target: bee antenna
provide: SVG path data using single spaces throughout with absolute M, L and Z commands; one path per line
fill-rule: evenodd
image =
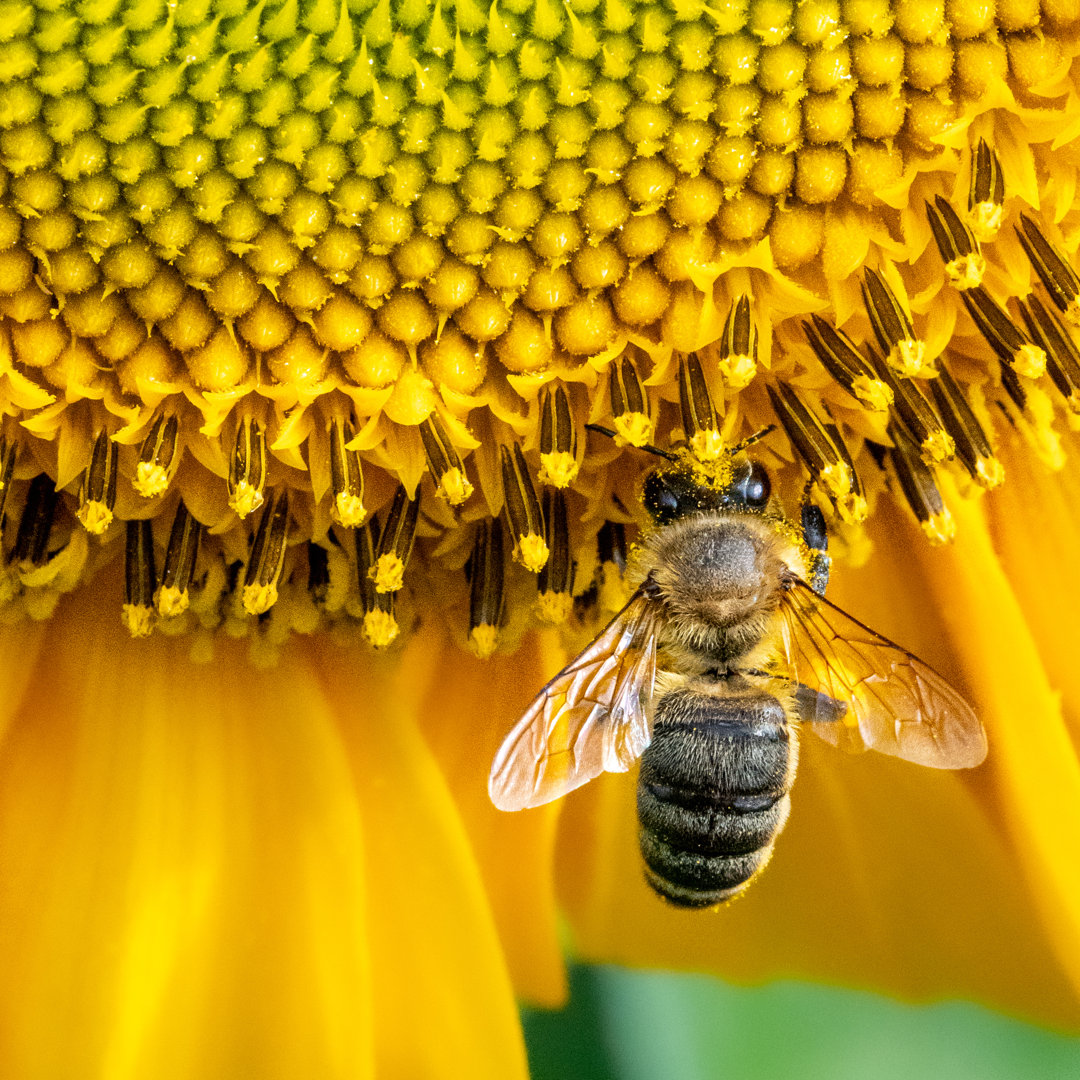
M 677 455 L 659 448 L 650 444 L 643 444 L 637 448 L 670 461 L 678 461 L 679 459 Z M 617 432 L 612 429 L 596 424 L 589 423 L 585 425 L 586 429 L 602 434 L 613 439 L 617 437 Z
M 766 426 L 730 448 L 730 453 L 734 454 L 742 451 L 766 437 L 776 429 L 776 424 L 770 424 Z

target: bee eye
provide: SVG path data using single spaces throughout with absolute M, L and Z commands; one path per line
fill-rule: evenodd
M 756 461 L 750 461 L 746 474 L 740 478 L 734 488 L 734 495 L 752 509 L 764 509 L 769 501 L 771 490 L 771 484 L 767 473 L 763 465 Z
M 680 512 L 680 504 L 678 495 L 668 484 L 663 476 L 656 471 L 646 477 L 643 489 L 643 503 L 647 511 L 657 524 L 665 524 L 675 519 Z

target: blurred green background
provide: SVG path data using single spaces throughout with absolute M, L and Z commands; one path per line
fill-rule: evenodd
M 912 1007 L 866 993 L 789 983 L 753 988 L 731 987 L 711 978 L 578 965 L 571 970 L 571 1002 L 563 1011 L 522 1010 L 533 1080 L 911 1080 L 915 1077 L 956 1080 L 1080 1080 L 1080 1038 L 1058 1034 L 962 1002 Z

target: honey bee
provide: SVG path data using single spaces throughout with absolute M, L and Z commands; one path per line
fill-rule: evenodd
M 737 896 L 766 865 L 788 817 L 802 727 L 846 750 L 871 749 L 928 767 L 954 769 L 978 766 L 987 752 L 984 730 L 970 705 L 934 669 L 823 598 L 830 567 L 824 518 L 813 504 L 803 507 L 801 532 L 771 507 L 770 482 L 764 466 L 743 456 L 730 467 L 726 483 L 711 482 L 690 460 L 661 452 L 674 463 L 647 474 L 641 499 L 656 528 L 644 537 L 636 557 L 636 589 L 627 604 L 585 650 L 544 687 L 503 743 L 493 763 L 488 793 L 499 810 L 520 810 L 557 799 L 604 772 L 624 772 L 641 758 L 637 803 L 646 880 L 662 898 L 682 908 L 714 906 Z

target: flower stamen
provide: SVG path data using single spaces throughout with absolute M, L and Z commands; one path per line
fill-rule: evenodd
M 723 451 L 723 443 L 717 416 L 699 359 L 695 354 L 680 356 L 678 377 L 679 399 L 684 435 L 694 455 L 701 461 L 715 461 Z
M 78 518 L 89 533 L 96 535 L 102 535 L 111 523 L 116 500 L 118 449 L 105 430 L 101 430 L 93 442 L 90 464 L 83 474 L 80 486 Z
M 500 447 L 505 506 L 515 544 L 513 554 L 514 559 L 531 572 L 538 573 L 547 561 L 549 553 L 542 509 L 520 446 L 515 442 L 512 451 L 504 445 Z
M 1001 227 L 1005 192 L 1003 172 L 997 154 L 981 136 L 973 155 L 968 203 L 968 220 L 973 233 L 977 239 L 984 242 L 994 240 Z
M 726 386 L 733 390 L 743 389 L 752 381 L 757 371 L 758 351 L 758 334 L 751 315 L 749 295 L 741 294 L 730 308 L 719 343 L 719 372 Z
M 1071 334 L 1050 308 L 1045 307 L 1033 292 L 1026 299 L 1019 302 L 1020 310 L 1029 333 L 1047 355 L 1047 368 L 1052 381 L 1064 398 L 1067 406 L 1073 414 L 1080 414 L 1080 353 Z
M 267 475 L 266 438 L 263 425 L 249 415 L 243 417 L 238 426 L 227 480 L 229 505 L 242 520 L 261 506 L 264 500 L 264 491 Z
M 549 488 L 544 491 L 543 511 L 546 528 L 546 539 L 550 552 L 550 557 L 539 573 L 538 582 L 539 597 L 538 606 L 540 618 L 547 623 L 559 625 L 568 618 L 573 606 L 572 589 L 573 564 L 570 547 L 566 498 L 563 491 Z
M 864 280 L 862 288 L 864 303 L 887 364 L 902 376 L 914 377 L 925 373 L 925 343 L 919 339 L 915 333 L 911 317 L 881 274 L 867 267 L 864 273 Z
M 930 381 L 929 386 L 939 413 L 954 442 L 957 456 L 975 481 L 987 489 L 994 489 L 1004 480 L 1004 468 L 994 454 L 986 434 L 959 386 L 945 365 L 940 363 L 938 377 Z
M 812 322 L 803 322 L 804 332 L 816 356 L 832 377 L 854 397 L 871 411 L 880 412 L 887 410 L 893 401 L 893 390 L 878 378 L 873 368 L 843 331 L 835 328 L 815 313 L 811 315 Z
M 345 528 L 355 528 L 362 524 L 367 513 L 363 504 L 364 492 L 364 482 L 359 453 L 348 448 L 348 444 L 356 436 L 351 422 L 334 417 L 330 427 L 330 467 L 333 498 L 330 511 L 332 519 Z
M 395 592 L 377 592 L 373 573 L 376 561 L 374 536 L 379 527 L 377 515 L 373 515 L 354 531 L 359 589 L 363 611 L 362 633 L 365 639 L 375 648 L 386 648 L 395 640 L 400 631 L 395 615 Z
M 419 428 L 429 467 L 436 480 L 437 492 L 452 506 L 462 505 L 472 495 L 474 488 L 469 480 L 460 456 L 451 441 L 442 422 L 436 413 L 432 413 L 420 423 Z
M 289 519 L 289 502 L 287 489 L 274 489 L 267 501 L 257 529 L 246 570 L 242 595 L 242 603 L 245 611 L 252 615 L 261 615 L 268 611 L 277 600 L 279 582 L 285 558 Z
M 640 447 L 651 442 L 653 435 L 653 424 L 650 414 L 649 401 L 633 358 L 628 353 L 612 362 L 609 371 L 611 410 L 615 428 L 619 435 L 633 446 Z
M 500 519 L 484 519 L 479 525 L 466 571 L 470 586 L 469 647 L 478 658 L 487 659 L 496 650 L 503 613 L 505 568 L 503 529 Z
M 176 415 L 159 413 L 154 420 L 141 446 L 135 473 L 132 482 L 136 492 L 146 498 L 153 498 L 166 491 L 178 464 L 178 445 L 179 423 Z
M 175 617 L 187 610 L 189 603 L 189 587 L 192 580 L 197 562 L 203 527 L 188 511 L 184 502 L 180 500 L 171 528 L 162 575 L 161 584 L 156 596 L 156 605 L 158 613 L 165 618 Z
M 1033 379 L 1040 377 L 1046 370 L 1046 353 L 1029 338 L 981 285 L 966 291 L 961 295 L 965 306 L 979 330 L 998 356 L 1021 376 Z
M 546 386 L 541 398 L 540 413 L 540 459 L 541 465 L 538 476 L 541 483 L 563 488 L 569 486 L 578 475 L 579 463 L 577 458 L 578 436 L 567 392 L 564 387 L 558 386 L 553 390 Z
M 925 203 L 932 232 L 945 265 L 946 275 L 957 289 L 963 291 L 976 287 L 980 284 L 985 273 L 986 263 L 980 251 L 979 244 L 969 227 L 963 223 L 947 200 L 937 195 L 933 205 Z
M 889 450 L 889 455 L 907 502 L 918 520 L 923 531 L 931 543 L 940 544 L 949 542 L 955 537 L 955 521 L 944 503 L 930 467 L 926 464 L 919 449 L 905 430 L 895 422 L 888 430 L 894 444 Z
M 133 637 L 145 637 L 152 631 L 154 611 L 153 600 L 156 582 L 153 546 L 152 524 L 149 519 L 126 522 L 125 601 L 122 610 L 122 622 Z
M 1080 325 L 1080 278 L 1056 245 L 1051 242 L 1028 215 L 1022 213 L 1016 232 L 1024 251 L 1054 303 L 1071 323 Z
M 410 499 L 404 485 L 399 485 L 395 493 L 388 516 L 379 536 L 378 544 L 375 550 L 373 564 L 367 572 L 378 594 L 397 592 L 403 586 L 405 569 L 413 549 L 419 513 L 419 491 L 416 498 Z

